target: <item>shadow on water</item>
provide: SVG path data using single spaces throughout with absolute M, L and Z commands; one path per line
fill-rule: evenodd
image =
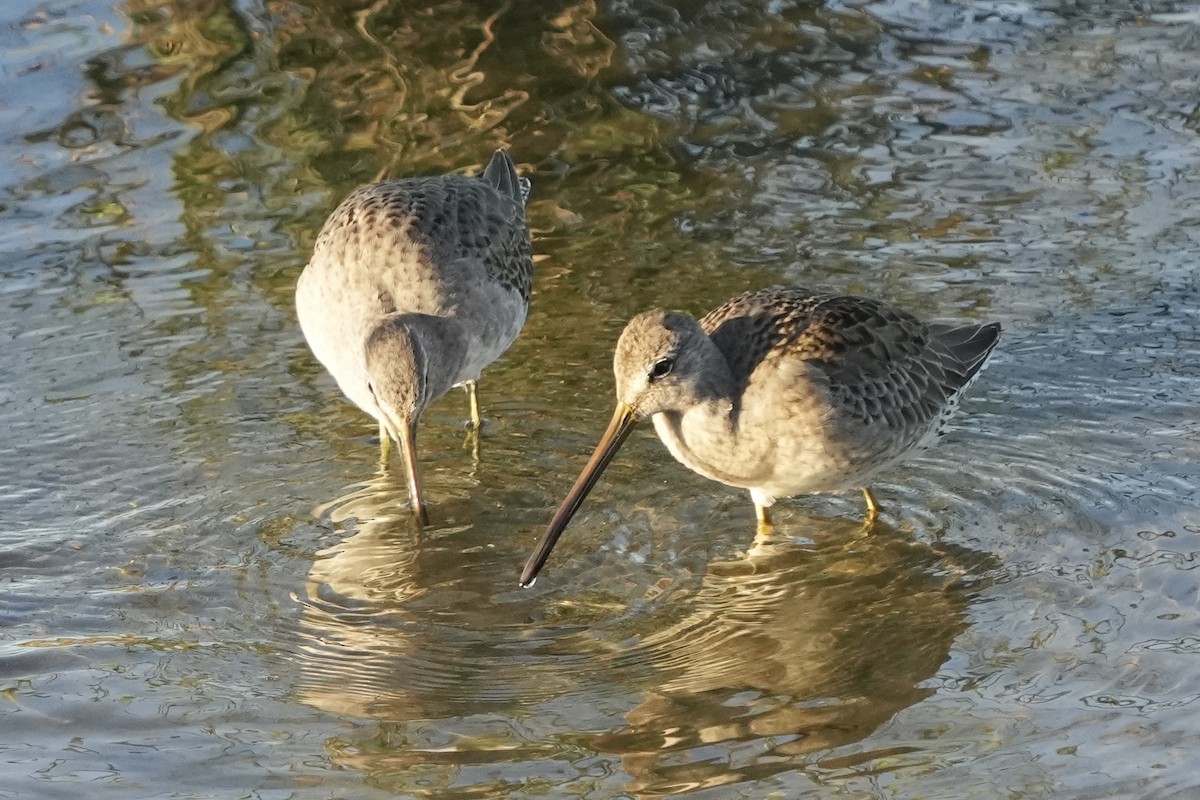
M 514 563 L 468 525 L 414 532 L 402 504 L 404 489 L 383 478 L 363 485 L 323 509 L 330 522 L 347 525 L 348 538 L 319 554 L 311 572 L 294 654 L 300 665 L 299 699 L 320 708 L 381 723 L 370 739 L 335 745 L 340 760 L 394 791 L 420 787 L 441 797 L 475 797 L 532 780 L 572 752 L 609 760 L 631 795 L 656 796 L 762 779 L 783 771 L 804 770 L 813 754 L 858 743 L 899 712 L 933 693 L 932 680 L 965 626 L 968 603 L 995 578 L 995 559 L 959 548 L 916 542 L 884 523 L 864 534 L 861 523 L 845 519 L 793 518 L 776 535 L 754 541 L 744 555 L 700 565 L 686 559 L 664 575 L 643 574 L 629 579 L 639 595 L 623 599 L 572 584 L 542 592 L 516 591 Z M 542 739 L 533 734 L 565 713 L 577 716 L 570 728 Z M 498 775 L 456 792 L 461 779 L 490 763 Z M 794 540 L 795 530 L 810 530 L 812 539 Z M 889 754 L 871 750 L 862 762 Z

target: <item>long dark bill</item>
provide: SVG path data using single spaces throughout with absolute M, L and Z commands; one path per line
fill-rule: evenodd
M 411 504 L 417 524 L 421 526 L 428 525 L 429 521 L 422 493 L 419 467 L 416 449 L 416 421 L 405 421 L 399 428 L 400 444 L 405 466 Z
M 637 418 L 632 409 L 623 404 L 619 404 L 608 427 L 587 464 L 552 519 L 543 538 L 526 563 L 519 582 L 524 589 L 532 586 L 563 531 L 635 425 Z

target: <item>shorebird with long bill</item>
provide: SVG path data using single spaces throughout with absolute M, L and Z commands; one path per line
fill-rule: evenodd
M 382 460 L 386 467 L 391 442 L 396 441 L 403 457 L 413 512 L 420 523 L 427 521 L 416 448 L 417 424 L 424 409 L 455 386 L 467 389 L 472 423 L 477 432 L 480 422 L 476 385 L 482 370 L 504 353 L 520 333 L 527 315 L 532 283 L 531 241 L 524 213 L 529 186 L 505 151 L 499 149 L 479 176 L 448 175 L 387 180 L 358 188 L 335 209 L 319 233 L 312 258 L 299 277 L 295 299 L 300 324 L 310 348 L 350 400 L 378 421 Z
M 769 509 L 778 497 L 861 488 L 866 500 L 868 523 L 878 514 L 878 505 L 868 486 L 870 480 L 914 451 L 932 443 L 999 341 L 999 323 L 954 325 L 928 323 L 878 300 L 788 287 L 743 293 L 697 320 L 686 314 L 657 309 L 634 316 L 619 338 L 614 357 L 617 406 L 608 428 L 523 569 L 520 585 L 532 585 L 563 531 L 639 419 L 651 418 L 658 436 L 676 460 L 709 479 L 749 490 L 761 530 L 770 527 Z

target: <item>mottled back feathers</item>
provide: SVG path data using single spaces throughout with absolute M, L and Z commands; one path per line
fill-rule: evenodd
M 751 381 L 757 368 L 772 369 L 772 361 L 796 359 L 807 362 L 823 383 L 834 406 L 866 423 L 881 423 L 891 430 L 911 429 L 915 433 L 953 411 L 953 402 L 976 374 L 999 338 L 999 324 L 962 326 L 928 325 L 909 314 L 873 299 L 813 292 L 802 288 L 777 288 L 743 294 L 716 308 L 699 322 L 725 356 L 741 390 Z
M 482 176 L 437 176 L 387 180 L 361 187 L 349 195 L 328 218 L 318 238 L 315 251 L 336 262 L 349 263 L 365 252 L 392 252 L 399 258 L 411 253 L 438 265 L 463 260 L 479 261 L 493 280 L 518 293 L 526 303 L 531 295 L 532 279 L 531 245 L 524 216 L 525 188 L 506 152 L 498 151 Z

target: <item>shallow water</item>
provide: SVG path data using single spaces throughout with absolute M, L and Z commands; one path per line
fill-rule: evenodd
M 1184 798 L 1200 792 L 1196 565 L 1200 563 L 1200 279 L 1200 119 L 1193 87 L 1200 64 L 1200 16 L 1186 3 L 954 3 L 596 2 L 343 9 L 343 3 L 20 2 L 0 8 L 0 339 L 0 508 L 0 719 L 0 797 L 521 797 Z M 677 466 L 648 429 L 633 436 L 573 523 L 534 589 L 516 588 L 518 570 L 611 414 L 611 344 L 630 315 L 658 303 L 701 313 L 737 291 L 781 282 L 872 294 L 931 318 L 1001 320 L 1007 334 L 945 441 L 878 484 L 884 523 L 863 536 L 859 496 L 799 498 L 776 506 L 777 536 L 756 542 L 748 498 Z M 377 177 L 475 168 L 503 144 L 535 181 L 530 213 L 539 258 L 533 311 L 523 337 L 480 383 L 486 421 L 477 461 L 464 431 L 465 397 L 454 392 L 425 415 L 421 440 L 433 525 L 418 535 L 409 525 L 403 476 L 377 472 L 375 432 L 308 354 L 291 309 L 291 291 L 323 218 L 351 187 Z

